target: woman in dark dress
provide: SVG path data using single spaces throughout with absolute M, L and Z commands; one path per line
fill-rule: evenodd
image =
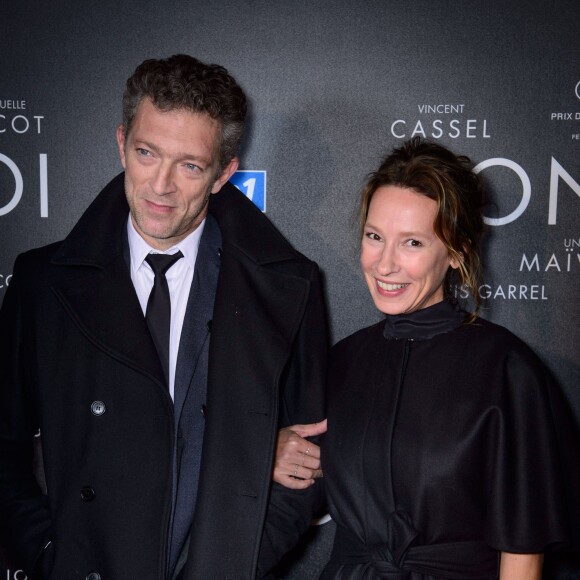
M 481 184 L 466 157 L 458 157 L 440 145 L 413 139 L 387 157 L 365 186 L 361 206 L 361 265 L 374 303 L 386 320 L 349 336 L 332 349 L 328 382 L 328 430 L 321 448 L 327 503 L 337 528 L 332 555 L 321 577 L 325 580 L 536 580 L 541 578 L 542 552 L 569 540 L 558 446 L 551 411 L 551 385 L 543 365 L 526 345 L 506 329 L 479 318 L 480 241 L 483 232 Z M 292 545 L 310 517 L 292 509 L 291 497 L 271 504 L 262 546 L 264 570 Z M 304 478 L 303 487 L 311 487 L 317 463 L 312 458 L 316 446 L 297 435 L 312 435 L 315 425 L 290 427 L 291 438 L 280 438 L 277 467 L 280 478 Z M 472 314 L 461 310 L 453 298 L 460 287 L 471 292 L 476 307 Z M 287 533 L 287 541 L 275 543 L 269 528 Z M 294 515 L 294 525 L 288 525 L 289 515 Z
M 328 430 L 320 452 L 330 513 L 338 526 L 331 559 L 321 576 L 325 580 L 387 579 L 392 580 L 488 579 L 533 580 L 541 577 L 542 553 L 549 547 L 567 541 L 567 528 L 557 448 L 548 395 L 549 382 L 542 364 L 526 345 L 506 329 L 477 317 L 480 267 L 479 250 L 483 230 L 481 185 L 467 158 L 457 156 L 439 145 L 415 138 L 390 154 L 368 181 L 361 202 L 361 265 L 374 303 L 387 319 L 341 341 L 332 351 L 328 387 Z M 463 312 L 454 300 L 455 288 L 462 286 L 472 292 L 476 313 Z

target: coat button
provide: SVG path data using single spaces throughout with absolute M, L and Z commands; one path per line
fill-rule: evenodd
M 82 500 L 86 502 L 90 502 L 94 500 L 95 496 L 95 491 L 92 487 L 88 486 L 84 486 L 81 490 L 81 496 Z
M 87 580 L 101 580 L 101 576 L 98 572 L 94 571 L 87 574 L 86 579 Z
M 106 410 L 106 408 L 105 404 L 101 401 L 94 401 L 91 405 L 91 412 L 96 416 L 100 416 L 104 414 Z

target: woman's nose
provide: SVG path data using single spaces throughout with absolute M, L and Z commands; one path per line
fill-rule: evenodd
M 396 251 L 390 244 L 385 244 L 380 254 L 376 265 L 377 271 L 380 275 L 385 276 L 391 273 L 399 271 L 398 270 L 396 255 Z

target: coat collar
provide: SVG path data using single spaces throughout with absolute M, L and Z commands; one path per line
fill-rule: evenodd
M 288 260 L 304 259 L 290 244 L 257 207 L 231 183 L 227 182 L 222 188 L 219 193 L 211 196 L 210 200 L 209 211 L 215 218 L 222 234 L 223 242 L 234 246 L 252 260 L 261 265 Z M 249 227 L 249 224 L 259 224 L 259 227 Z
M 124 172 L 114 178 L 93 201 L 53 257 L 53 263 L 60 265 L 78 265 L 105 268 L 123 253 L 123 235 L 129 209 L 124 192 Z M 211 196 L 209 210 L 218 223 L 224 243 L 231 244 L 259 265 L 300 258 L 301 256 L 278 231 L 256 206 L 228 181 L 219 193 Z M 249 228 L 246 224 L 260 222 L 261 228 Z
M 101 192 L 90 205 L 65 239 L 53 257 L 52 262 L 59 265 L 79 265 L 105 268 L 123 254 L 123 240 L 126 233 L 125 227 L 129 209 L 124 193 L 124 173 L 120 173 Z
M 113 179 L 95 199 L 53 256 L 52 263 L 68 270 L 52 288 L 61 303 L 84 334 L 100 348 L 130 366 L 153 377 L 163 386 L 163 374 L 131 281 L 129 269 L 124 253 L 126 242 L 126 225 L 129 209 L 124 192 L 124 173 Z M 232 317 L 243 318 L 243 311 L 250 304 L 259 304 L 263 313 L 267 311 L 271 334 L 280 334 L 283 345 L 296 331 L 296 320 L 300 320 L 308 293 L 309 281 L 304 278 L 277 272 L 275 268 L 265 268 L 261 277 L 252 276 L 253 284 L 243 284 L 249 263 L 261 266 L 290 260 L 304 261 L 303 257 L 285 240 L 258 208 L 233 186 L 227 183 L 219 193 L 210 197 L 210 211 L 218 223 L 222 236 L 224 275 L 229 282 L 223 284 L 216 297 L 216 311 L 214 317 L 223 327 L 223 333 L 227 338 Z M 253 327 L 249 319 L 240 333 L 249 332 Z M 119 332 L 119 320 L 124 321 L 123 332 Z M 241 253 L 245 258 L 242 263 L 235 257 Z M 288 314 L 289 304 L 296 315 Z M 229 355 L 225 350 L 222 359 L 226 360 Z M 219 295 L 221 307 L 217 305 Z

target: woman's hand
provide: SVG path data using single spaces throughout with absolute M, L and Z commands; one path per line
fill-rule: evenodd
M 543 554 L 522 554 L 503 552 L 501 554 L 499 580 L 541 580 L 542 574 Z
M 322 477 L 322 471 L 320 467 L 320 448 L 305 438 L 325 433 L 327 428 L 327 423 L 326 419 L 318 423 L 303 425 L 292 425 L 279 431 L 275 462 L 273 472 L 273 480 L 278 483 L 290 489 L 305 489 L 314 484 L 316 478 Z

